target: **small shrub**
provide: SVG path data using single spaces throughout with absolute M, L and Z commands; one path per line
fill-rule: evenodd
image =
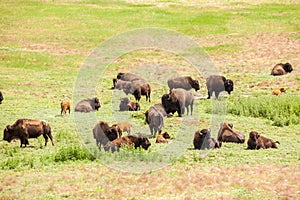
M 57 162 L 65 162 L 71 160 L 71 161 L 80 160 L 94 160 L 95 158 L 87 149 L 81 146 L 76 144 L 76 146 L 72 146 L 64 147 L 60 149 L 55 153 L 54 157 L 54 161 Z

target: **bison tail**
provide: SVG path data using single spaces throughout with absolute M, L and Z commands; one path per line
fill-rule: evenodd
M 274 143 L 281 144 L 279 143 L 281 142 L 277 141 Z

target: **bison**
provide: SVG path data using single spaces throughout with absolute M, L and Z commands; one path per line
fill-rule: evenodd
M 211 134 L 209 129 L 202 129 L 201 131 L 197 130 L 194 135 L 194 141 L 193 139 L 194 149 L 209 149 L 220 148 L 220 146 L 218 142 L 213 138 L 211 138 Z
M 230 96 L 230 94 L 234 88 L 234 84 L 232 80 L 228 79 L 227 80 L 224 76 L 216 75 L 210 75 L 206 80 L 206 84 L 208 92 L 208 99 L 210 99 L 214 91 L 215 95 L 215 97 L 218 99 L 220 92 L 225 91 L 227 91 Z
M 182 88 L 186 90 L 190 90 L 190 89 L 194 88 L 196 92 L 200 89 L 199 83 L 198 80 L 193 80 L 191 76 L 181 76 L 179 77 L 175 77 L 168 80 L 167 83 L 170 90 L 170 91 L 175 88 Z
M 12 125 L 7 125 L 5 129 L 4 130 L 4 136 L 3 140 L 10 142 L 14 139 L 20 139 L 21 144 L 20 147 L 29 145 L 28 139 L 31 138 L 36 138 L 40 136 L 42 134 L 45 140 L 45 146 L 47 146 L 48 138 L 49 137 L 52 143 L 54 146 L 54 142 L 53 137 L 51 132 L 51 128 L 49 123 L 41 120 L 23 119 L 19 119 Z
M 1 90 L 0 92 L 0 104 L 2 104 L 3 98 L 4 100 Z
M 90 98 L 84 99 L 77 103 L 77 104 L 75 108 L 75 112 L 86 112 L 99 111 L 97 110 L 101 107 L 99 99 L 96 97 L 94 98 Z
M 134 148 L 137 149 L 138 147 L 142 147 L 143 149 L 147 150 L 151 144 L 149 140 L 145 135 L 139 134 L 138 136 L 134 135 L 129 135 L 119 138 L 116 139 L 111 142 L 107 143 L 104 148 L 106 152 L 107 151 L 111 150 L 113 152 L 117 150 L 118 151 L 121 146 L 124 145 L 130 145 L 128 146 L 134 145 Z
M 289 63 L 284 63 L 286 64 L 280 63 L 278 64 L 276 64 L 273 68 L 271 72 L 271 75 L 275 76 L 284 75 L 288 73 L 291 73 L 293 70 L 292 65 Z
M 140 104 L 136 102 L 131 102 L 131 100 L 128 104 L 128 110 L 131 111 L 136 111 L 140 110 Z
M 121 98 L 121 100 L 119 106 L 119 111 L 136 111 L 140 110 L 140 105 L 139 103 L 130 101 L 127 97 L 125 98 Z
M 96 139 L 96 144 L 98 147 L 100 151 L 101 149 L 101 145 L 105 146 L 109 141 L 112 141 L 117 138 L 120 137 L 120 130 L 116 127 L 110 127 L 107 122 L 102 121 L 98 121 L 93 128 L 93 134 L 95 141 Z
M 172 113 L 173 115 L 175 112 L 180 113 L 181 113 L 181 111 L 179 101 L 173 102 L 171 99 L 170 94 L 164 94 L 161 98 L 161 104 L 162 104 L 164 108 L 166 113 L 168 114 Z
M 122 132 L 127 132 L 129 135 L 131 131 L 131 124 L 128 122 L 120 122 L 116 124 L 111 125 L 113 126 L 111 127 L 118 127 L 120 134 L 124 133 Z
M 140 80 L 132 81 L 125 81 L 118 79 L 113 79 L 115 80 L 114 84 L 114 88 L 116 89 L 123 90 L 123 91 L 126 95 L 130 94 L 134 95 L 135 99 L 138 101 L 140 101 L 142 95 L 146 96 L 146 101 L 148 101 L 150 102 L 151 89 L 150 84 Z
M 145 81 L 143 78 L 138 75 L 131 73 L 118 73 L 117 78 L 118 79 L 120 79 L 124 81 L 134 81 L 138 80 Z
M 272 93 L 274 95 L 279 95 L 286 92 L 287 91 L 283 88 L 279 88 L 275 89 Z
M 71 102 L 69 101 L 62 101 L 60 105 L 61 105 L 61 115 L 66 114 L 67 111 L 67 109 L 70 115 L 71 106 Z
M 181 111 L 179 112 L 178 113 L 179 117 L 180 117 L 184 114 L 185 110 L 186 107 L 187 109 L 187 116 L 189 113 L 189 105 L 191 110 L 191 116 L 193 111 L 194 96 L 191 92 L 187 91 L 186 90 L 181 88 L 176 88 L 178 89 L 173 89 L 170 94 L 169 98 L 176 106 L 176 104 L 180 107 L 177 109 Z
M 232 127 L 233 127 L 231 123 L 230 126 L 228 123 L 224 122 L 222 124 L 221 122 L 220 128 L 218 134 L 218 142 L 220 143 L 220 147 L 222 142 L 228 142 L 239 143 L 243 143 L 245 142 L 245 138 L 244 134 L 241 133 L 233 130 Z
M 277 148 L 277 147 L 276 143 L 281 144 L 278 141 L 274 142 L 273 140 L 260 135 L 259 133 L 255 131 L 251 131 L 249 134 L 249 138 L 247 142 L 247 149 L 257 149 L 264 148 L 262 149 L 273 148 Z
M 166 132 L 162 133 L 161 133 L 157 135 L 156 139 L 156 143 L 168 143 L 168 140 L 166 139 L 170 139 L 170 135 Z
M 148 124 L 150 129 L 151 135 L 154 135 L 158 132 L 160 132 L 164 125 L 164 117 L 168 116 L 167 115 L 163 106 L 161 105 L 163 104 L 156 104 L 152 106 L 145 112 L 146 122 Z

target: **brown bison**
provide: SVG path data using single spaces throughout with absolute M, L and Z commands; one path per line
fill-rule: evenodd
M 62 101 L 60 105 L 61 105 L 61 115 L 66 114 L 67 111 L 67 109 L 70 115 L 71 106 L 71 102 L 69 101 Z
M 274 95 L 279 95 L 286 92 L 287 91 L 283 88 L 279 88 L 275 89 L 272 93 Z
M 215 97 L 218 99 L 220 92 L 225 91 L 227 91 L 229 95 L 233 90 L 234 86 L 233 80 L 227 79 L 223 76 L 217 75 L 210 75 L 206 80 L 206 84 L 208 92 L 208 99 L 210 99 L 214 91 L 215 95 Z
M 75 112 L 86 112 L 99 111 L 97 110 L 101 107 L 99 99 L 96 97 L 94 98 L 92 98 L 84 99 L 77 103 L 77 104 L 75 108 Z
M 213 138 L 211 138 L 211 135 L 210 130 L 206 129 L 202 129 L 201 131 L 197 130 L 194 135 L 194 141 L 193 139 L 194 148 L 197 149 L 201 150 L 200 149 L 204 150 L 205 149 L 209 149 L 220 148 L 220 146 L 218 142 Z
M 3 98 L 4 100 L 1 90 L 0 92 L 0 104 L 2 104 Z
M 136 102 L 131 102 L 131 100 L 128 104 L 128 110 L 131 111 L 136 111 L 140 110 L 140 104 Z
M 189 113 L 189 106 L 191 110 L 191 116 L 193 111 L 194 96 L 191 92 L 187 91 L 186 90 L 181 88 L 176 88 L 178 89 L 173 89 L 170 94 L 169 98 L 176 106 L 176 103 L 179 107 L 180 112 L 178 112 L 179 117 L 180 117 L 184 114 L 185 110 L 186 107 L 187 109 L 187 116 Z
M 21 148 L 24 143 L 25 147 L 29 144 L 28 139 L 31 138 L 36 138 L 40 136 L 41 135 L 43 135 L 45 140 L 45 145 L 46 147 L 48 140 L 48 136 L 54 146 L 54 142 L 53 137 L 51 132 L 51 128 L 49 123 L 41 120 L 23 119 L 19 119 L 12 125 L 7 125 L 5 129 L 4 130 L 4 137 L 3 139 L 9 142 L 10 142 L 14 139 L 20 139 L 21 144 L 20 146 Z
M 134 148 L 137 149 L 138 147 L 142 147 L 143 149 L 147 150 L 151 144 L 148 138 L 145 136 L 141 134 L 137 136 L 135 135 L 129 135 L 119 138 L 116 139 L 111 142 L 107 143 L 104 148 L 106 152 L 107 151 L 111 150 L 113 152 L 117 150 L 117 152 L 122 145 L 127 145 L 129 146 L 134 145 Z
M 168 143 L 168 139 L 170 139 L 170 135 L 166 132 L 162 133 L 161 133 L 157 135 L 156 139 L 156 143 Z
M 191 76 L 182 76 L 178 77 L 175 77 L 168 80 L 167 83 L 170 90 L 170 91 L 175 88 L 182 88 L 186 90 L 189 90 L 193 88 L 196 90 L 194 91 L 198 91 L 200 88 L 198 80 L 193 80 Z
M 120 137 L 120 130 L 116 127 L 110 127 L 107 122 L 102 121 L 100 121 L 96 123 L 93 129 L 93 134 L 95 141 L 96 139 L 96 144 L 98 147 L 100 151 L 101 149 L 101 145 L 105 146 L 109 141 L 112 141 L 119 137 Z
M 147 83 L 141 80 L 129 81 L 124 81 L 120 79 L 114 79 L 114 89 L 116 89 L 123 90 L 123 91 L 126 95 L 130 94 L 134 95 L 134 96 L 137 101 L 140 101 L 142 95 L 146 96 L 146 101 L 148 101 L 150 102 L 151 89 L 150 84 Z
M 276 64 L 273 68 L 271 72 L 271 75 L 275 76 L 284 75 L 288 73 L 291 73 L 293 70 L 292 65 L 289 63 L 284 63 L 286 64 L 280 63 L 278 64 Z
M 176 113 L 174 112 L 181 113 L 181 111 L 179 101 L 173 102 L 170 96 L 170 94 L 164 94 L 161 98 L 161 104 L 162 104 L 164 108 L 166 113 L 168 114 L 172 113 L 173 114 Z
M 156 104 L 152 106 L 145 112 L 146 122 L 149 126 L 151 134 L 151 135 L 155 135 L 157 132 L 161 132 L 162 127 L 163 129 L 164 123 L 164 117 L 168 116 L 167 115 L 162 104 Z
M 118 127 L 118 129 L 121 135 L 123 132 L 127 132 L 129 135 L 131 131 L 131 124 L 128 122 L 120 122 L 116 124 L 111 125 L 113 126 L 111 127 Z
M 255 131 L 251 131 L 249 134 L 249 138 L 247 142 L 248 147 L 246 148 L 249 149 L 257 149 L 264 148 L 262 149 L 271 148 L 277 148 L 277 147 L 276 143 L 280 144 L 278 141 L 274 142 L 273 140 L 260 135 L 259 133 Z
M 126 81 L 134 81 L 138 80 L 145 81 L 143 78 L 138 75 L 131 73 L 118 73 L 117 78 L 118 79 L 120 79 Z
M 244 134 L 241 133 L 233 130 L 232 127 L 233 127 L 232 124 L 229 124 L 225 122 L 223 122 L 222 124 L 221 122 L 220 128 L 218 134 L 218 142 L 220 143 L 220 147 L 222 142 L 228 142 L 239 143 L 243 143 L 245 142 L 245 138 Z

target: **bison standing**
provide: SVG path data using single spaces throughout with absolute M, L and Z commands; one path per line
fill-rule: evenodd
M 61 115 L 66 114 L 67 111 L 67 109 L 70 115 L 71 106 L 71 102 L 69 101 L 62 101 L 61 104 Z
M 198 80 L 193 80 L 191 76 L 182 76 L 178 77 L 175 77 L 168 80 L 167 83 L 170 90 L 170 91 L 175 88 L 182 88 L 186 90 L 189 90 L 193 88 L 196 90 L 194 91 L 198 91 L 200 88 Z
M 186 89 L 179 88 L 177 89 L 173 89 L 170 94 L 170 96 L 169 98 L 171 99 L 172 103 L 177 104 L 179 107 L 180 112 L 178 112 L 178 114 L 180 117 L 184 114 L 185 110 L 186 107 L 187 109 L 187 114 L 189 114 L 189 106 L 191 110 L 191 116 L 193 111 L 194 96 L 191 92 L 184 90 Z
M 206 84 L 208 92 L 208 99 L 210 99 L 214 91 L 215 95 L 215 97 L 218 99 L 220 92 L 225 91 L 227 91 L 229 95 L 233 90 L 234 86 L 233 80 L 227 79 L 223 76 L 215 75 L 210 75 L 206 80 Z
M 167 115 L 163 106 L 161 105 L 163 104 L 156 104 L 152 106 L 145 112 L 146 122 L 148 124 L 150 129 L 151 135 L 155 135 L 157 132 L 161 132 L 162 129 L 164 125 L 164 117 L 168 116 Z
M 45 140 L 45 146 L 47 146 L 48 138 L 49 137 L 52 143 L 54 146 L 54 142 L 53 137 L 51 132 L 51 128 L 49 123 L 41 120 L 21 119 L 18 119 L 13 125 L 7 125 L 5 129 L 4 130 L 4 137 L 3 139 L 9 142 L 10 142 L 14 139 L 20 139 L 21 144 L 20 146 L 21 148 L 24 143 L 25 147 L 29 144 L 28 139 L 31 138 L 36 138 L 40 136 L 41 135 L 43 135 Z

